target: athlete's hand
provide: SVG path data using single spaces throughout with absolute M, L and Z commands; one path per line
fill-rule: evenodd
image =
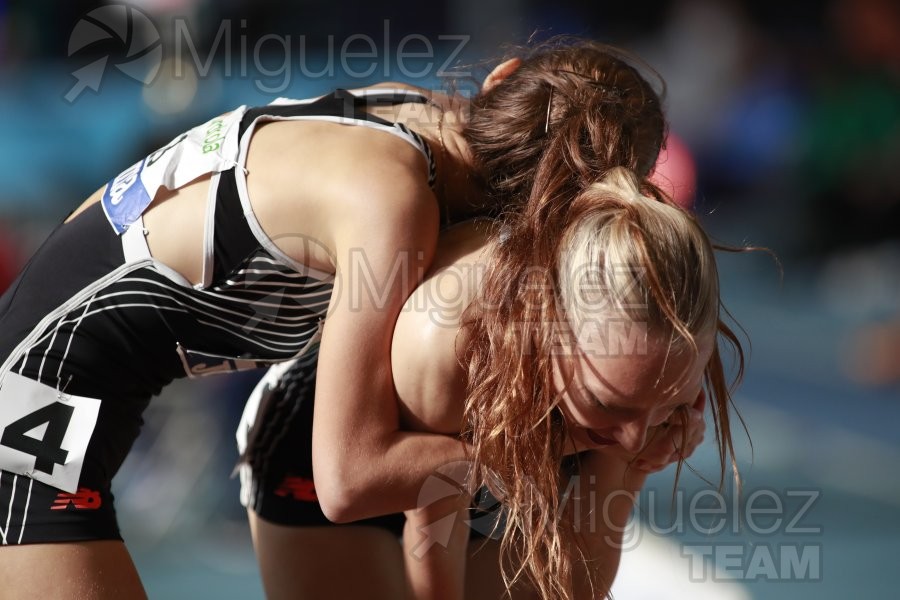
M 694 404 L 677 411 L 663 424 L 650 428 L 644 448 L 636 454 L 631 455 L 629 462 L 631 468 L 649 473 L 661 471 L 671 464 L 690 457 L 703 440 L 705 429 L 704 412 L 706 401 L 705 391 L 701 390 Z
M 566 455 L 587 451 L 598 451 L 604 454 L 616 456 L 628 463 L 632 469 L 649 473 L 660 471 L 681 458 L 688 459 L 703 440 L 705 431 L 704 411 L 706 402 L 705 392 L 701 390 L 694 404 L 675 412 L 665 423 L 649 428 L 645 444 L 641 451 L 636 453 L 627 451 L 620 444 L 608 445 L 594 444 L 582 436 L 569 439 L 565 451 Z

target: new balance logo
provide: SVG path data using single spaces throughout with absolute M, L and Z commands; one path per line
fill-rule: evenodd
M 295 500 L 301 501 L 316 502 L 318 501 L 314 486 L 314 482 L 310 479 L 297 476 L 286 476 L 274 493 L 279 496 L 284 497 L 290 496 Z
M 58 494 L 53 504 L 50 508 L 52 510 L 62 510 L 72 506 L 78 510 L 88 509 L 92 510 L 100 508 L 101 504 L 101 497 L 99 492 L 83 487 L 74 493 L 62 492 Z

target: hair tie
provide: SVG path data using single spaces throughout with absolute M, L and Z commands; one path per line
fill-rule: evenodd
M 547 134 L 549 129 L 549 122 L 551 113 L 552 101 L 553 97 L 554 87 L 551 85 L 549 98 L 548 101 L 545 122 L 545 126 L 544 133 Z
M 510 238 L 512 234 L 511 227 L 507 224 L 503 224 L 500 229 L 498 233 L 498 244 L 502 246 L 506 244 Z

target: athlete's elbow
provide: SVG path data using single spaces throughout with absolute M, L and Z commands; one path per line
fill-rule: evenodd
M 352 500 L 346 494 L 340 494 L 318 493 L 320 507 L 324 515 L 330 522 L 338 524 L 345 524 L 359 519 L 354 516 L 354 508 Z
M 365 493 L 361 483 L 352 471 L 342 466 L 337 459 L 324 464 L 317 464 L 315 469 L 316 489 L 317 498 L 322 512 L 329 521 L 340 524 L 356 521 L 366 517 L 365 510 Z
M 323 513 L 328 520 L 337 524 L 344 524 L 359 520 L 363 518 L 359 503 L 353 494 L 347 493 L 343 491 L 318 493 L 320 507 Z

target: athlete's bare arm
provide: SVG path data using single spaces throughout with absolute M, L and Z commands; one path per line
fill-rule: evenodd
M 460 333 L 460 318 L 478 289 L 479 277 L 483 271 L 488 224 L 467 222 L 441 234 L 431 271 L 405 304 L 396 325 L 392 347 L 392 366 L 404 427 L 458 436 L 462 423 L 466 381 L 456 350 L 460 342 L 464 343 L 464 333 Z M 466 511 L 471 500 L 468 494 L 437 498 L 428 497 L 426 491 L 418 509 L 407 511 L 403 539 L 406 573 L 415 597 L 449 599 L 465 597 L 469 531 Z M 465 476 L 463 469 L 454 474 L 461 478 Z M 455 476 L 444 469 L 443 476 Z
M 336 275 L 335 291 L 323 329 L 318 366 L 313 458 L 318 497 L 327 516 L 336 521 L 350 521 L 413 507 L 420 485 L 436 466 L 462 456 L 462 444 L 447 437 L 400 431 L 399 412 L 391 374 L 390 347 L 394 324 L 403 303 L 429 266 L 437 239 L 438 211 L 434 195 L 426 184 L 426 165 L 420 153 L 403 141 L 379 131 L 322 124 L 339 130 L 297 158 L 309 157 L 300 175 L 267 172 L 269 161 L 296 147 L 273 127 L 262 128 L 254 137 L 248 162 L 251 202 L 264 230 L 293 258 L 307 260 L 308 241 L 326 249 Z M 302 209 L 288 210 L 291 198 L 301 198 Z

